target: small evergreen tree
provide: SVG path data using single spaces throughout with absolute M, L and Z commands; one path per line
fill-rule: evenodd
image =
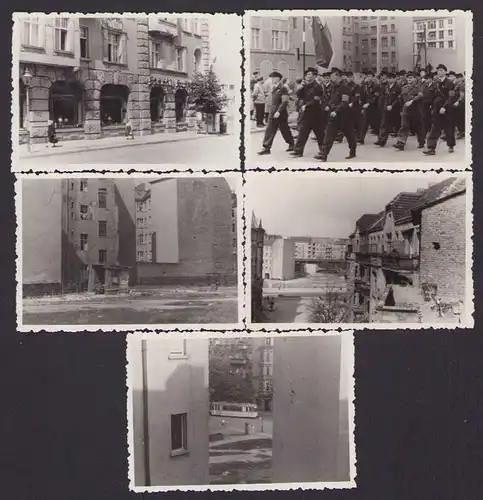
M 205 73 L 197 72 L 193 77 L 189 87 L 191 99 L 196 106 L 197 110 L 209 114 L 214 114 L 222 111 L 227 101 L 227 98 L 223 91 L 216 74 L 211 67 L 210 70 Z

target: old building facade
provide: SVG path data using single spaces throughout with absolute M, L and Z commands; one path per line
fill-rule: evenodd
M 121 195 L 115 180 L 107 178 L 72 178 L 68 179 L 24 179 L 22 186 L 24 197 L 22 218 L 25 222 L 22 244 L 23 248 L 24 274 L 22 278 L 25 295 L 50 291 L 55 293 L 93 291 L 108 293 L 122 289 L 127 289 L 132 265 L 129 252 L 120 251 L 120 226 L 126 226 L 127 215 L 122 211 L 120 225 L 120 215 Z M 41 214 L 44 222 L 38 222 Z
M 358 220 L 347 251 L 348 267 L 348 284 L 352 297 L 352 319 L 356 322 L 399 322 L 418 323 L 434 315 L 434 301 L 436 296 L 450 304 L 455 304 L 454 310 L 461 309 L 459 302 L 465 301 L 466 254 L 465 179 L 451 178 L 412 193 L 400 193 L 378 214 L 365 214 Z M 448 242 L 443 252 L 439 241 L 443 236 Z M 428 285 L 434 292 L 428 294 Z M 443 229 L 447 223 L 447 230 Z
M 56 122 L 58 139 L 91 139 L 124 134 L 124 124 L 131 120 L 135 136 L 167 131 L 182 131 L 194 128 L 196 119 L 193 105 L 190 101 L 187 85 L 194 72 L 209 69 L 209 21 L 205 18 L 159 18 L 154 16 L 129 18 L 67 17 L 47 16 L 37 17 L 25 16 L 15 23 L 14 34 L 20 44 L 19 65 L 19 114 L 20 142 L 24 141 L 29 128 L 32 142 L 46 141 L 48 120 Z

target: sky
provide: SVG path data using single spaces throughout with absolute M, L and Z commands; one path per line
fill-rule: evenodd
M 365 213 L 379 213 L 399 193 L 403 191 L 415 192 L 419 188 L 427 188 L 429 183 L 441 182 L 452 174 L 423 173 L 397 174 L 366 173 L 362 174 L 300 173 L 295 172 L 279 173 L 267 173 L 257 172 L 247 174 L 247 202 L 249 210 L 253 209 L 257 218 L 261 218 L 264 229 L 270 234 L 278 234 L 285 237 L 294 236 L 331 237 L 346 238 L 354 231 L 356 220 Z
M 212 61 L 216 58 L 214 69 L 218 76 L 221 83 L 239 85 L 241 80 L 241 56 L 239 53 L 241 49 L 241 36 L 242 34 L 240 17 L 235 15 L 220 15 L 209 18 L 210 28 L 210 52 Z

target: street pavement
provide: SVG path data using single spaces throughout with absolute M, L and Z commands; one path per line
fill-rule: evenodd
M 238 313 L 237 290 L 233 287 L 220 288 L 216 293 L 205 290 L 195 290 L 189 294 L 161 288 L 148 292 L 106 296 L 100 295 L 82 294 L 54 297 L 25 298 L 22 303 L 23 321 L 25 325 L 81 325 L 168 324 L 237 323 Z
M 25 145 L 20 146 L 18 152 L 18 165 L 22 170 L 39 168 L 40 164 L 52 165 L 59 169 L 59 165 L 80 164 L 184 164 L 188 167 L 194 164 L 209 167 L 214 167 L 219 170 L 235 169 L 239 168 L 239 150 L 240 140 L 238 135 L 233 134 L 223 135 L 204 135 L 182 132 L 175 134 L 160 134 L 144 137 L 137 137 L 133 140 L 128 140 L 124 137 L 116 137 L 94 140 L 65 141 L 57 148 L 47 148 L 45 144 L 39 145 L 32 145 L 32 152 L 28 153 Z
M 389 163 L 402 162 L 407 163 L 407 168 L 412 168 L 411 164 L 418 163 L 418 169 L 422 167 L 419 163 L 428 164 L 428 169 L 435 168 L 435 163 L 442 164 L 464 162 L 466 157 L 465 150 L 465 140 L 463 139 L 457 141 L 454 153 L 449 153 L 445 141 L 439 141 L 435 156 L 424 156 L 421 149 L 417 149 L 417 141 L 415 137 L 409 137 L 405 150 L 401 152 L 394 148 L 393 144 L 397 142 L 396 138 L 390 137 L 385 147 L 382 148 L 373 144 L 378 138 L 368 132 L 364 145 L 358 145 L 356 158 L 349 160 L 344 159 L 348 154 L 348 146 L 345 139 L 341 144 L 335 142 L 328 158 L 328 162 L 341 162 L 340 168 L 345 168 L 355 163 L 368 162 L 377 162 L 376 168 L 391 168 L 391 165 L 381 165 L 381 163 Z M 264 129 L 251 129 L 250 150 L 247 154 L 247 168 L 268 168 L 273 167 L 284 168 L 301 162 L 319 166 L 325 164 L 313 158 L 318 152 L 317 142 L 310 137 L 307 142 L 303 158 L 294 158 L 286 152 L 287 146 L 281 135 L 277 134 L 270 155 L 260 156 L 256 154 L 261 148 Z

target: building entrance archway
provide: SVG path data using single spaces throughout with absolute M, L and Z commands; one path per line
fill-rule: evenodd
M 150 116 L 152 122 L 157 122 L 161 121 L 164 117 L 165 105 L 165 98 L 166 94 L 163 88 L 159 86 L 156 86 L 151 89 L 150 94 Z
M 101 88 L 100 95 L 100 110 L 101 126 L 121 124 L 125 121 L 130 90 L 127 86 L 123 85 L 110 84 L 106 84 Z
M 49 109 L 49 117 L 55 123 L 57 127 L 81 127 L 83 123 L 83 88 L 79 82 L 71 82 L 60 80 L 54 82 L 50 88 Z
M 175 93 L 175 112 L 176 122 L 180 122 L 184 120 L 186 115 L 186 111 L 188 92 L 183 88 L 178 88 Z

